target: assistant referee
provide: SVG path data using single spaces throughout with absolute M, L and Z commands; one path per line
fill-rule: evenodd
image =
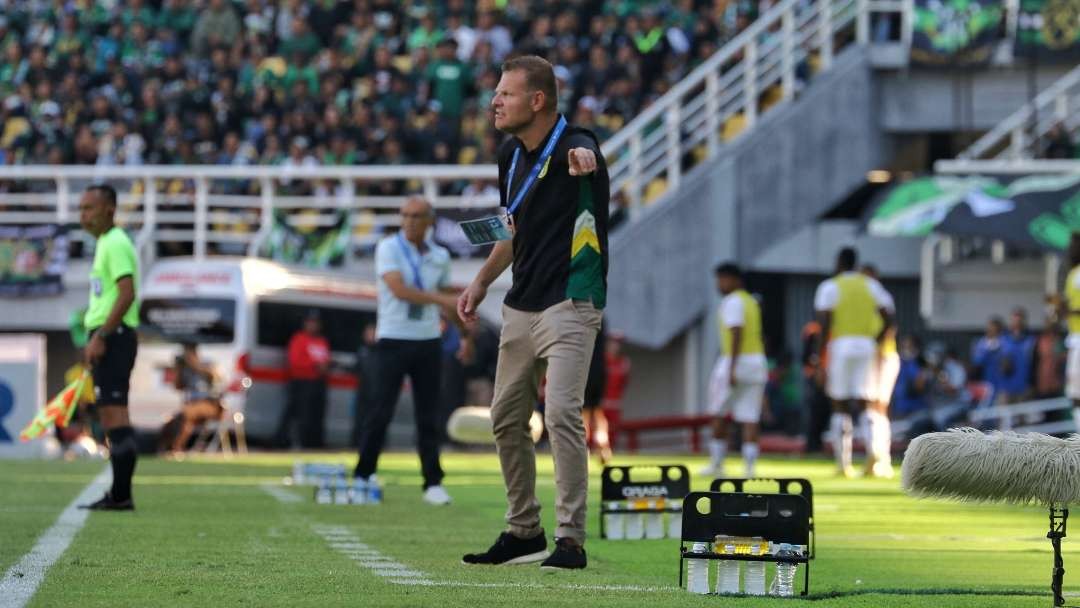
M 131 489 L 131 482 L 136 465 L 136 444 L 128 412 L 128 395 L 130 378 L 137 352 L 136 328 L 139 322 L 139 306 L 137 300 L 139 272 L 135 247 L 125 231 L 113 223 L 117 200 L 116 191 L 109 185 L 93 185 L 84 192 L 79 204 L 81 226 L 97 240 L 90 278 L 89 305 L 83 321 L 91 336 L 85 348 L 85 364 L 92 371 L 98 416 L 108 438 L 113 479 L 111 489 L 99 501 L 79 507 L 95 510 L 134 511 Z

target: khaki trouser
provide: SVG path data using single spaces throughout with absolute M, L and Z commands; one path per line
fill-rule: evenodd
M 549 434 L 555 470 L 557 526 L 555 536 L 584 542 L 585 533 L 588 475 L 588 454 L 581 411 L 587 377 L 596 335 L 600 328 L 602 312 L 586 301 L 567 300 L 540 312 L 524 312 L 505 306 L 492 410 L 493 428 L 508 498 L 507 522 L 510 533 L 521 538 L 530 538 L 542 532 L 539 502 L 536 497 L 536 466 L 534 445 L 530 434 L 529 421 L 538 399 L 539 380 L 546 371 L 545 425 Z

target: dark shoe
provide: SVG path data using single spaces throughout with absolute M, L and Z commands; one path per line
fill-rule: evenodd
M 551 554 L 541 565 L 541 570 L 552 571 L 578 569 L 582 569 L 586 567 L 587 563 L 586 553 L 583 547 L 575 541 L 567 538 L 559 538 L 555 540 L 556 548 Z
M 534 563 L 545 559 L 548 555 L 546 539 L 543 532 L 530 539 L 521 539 L 507 532 L 503 532 L 489 549 L 485 553 L 475 554 L 466 554 L 462 559 L 462 564 L 473 565 L 508 565 Z
M 83 509 L 101 511 L 133 511 L 135 508 L 133 502 L 130 498 L 124 501 L 115 501 L 108 492 L 104 497 L 93 503 L 81 505 L 78 506 L 79 509 Z

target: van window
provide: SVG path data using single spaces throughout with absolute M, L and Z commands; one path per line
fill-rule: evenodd
M 366 325 L 375 323 L 376 316 L 374 311 L 269 301 L 259 301 L 257 305 L 257 342 L 258 346 L 285 348 L 294 333 L 300 329 L 303 320 L 310 310 L 318 311 L 322 323 L 323 333 L 328 340 L 332 351 L 342 353 L 356 353 L 362 340 L 363 330 Z
M 237 305 L 235 300 L 226 298 L 175 297 L 177 298 L 154 298 L 143 300 L 140 311 L 141 326 L 140 333 L 145 342 L 193 342 L 207 344 L 224 344 L 233 343 L 235 336 L 236 312 Z

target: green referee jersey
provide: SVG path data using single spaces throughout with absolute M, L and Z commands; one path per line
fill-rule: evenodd
M 85 328 L 95 329 L 105 324 L 118 296 L 117 281 L 126 276 L 132 277 L 135 299 L 122 318 L 123 324 L 134 329 L 139 323 L 139 305 L 138 301 L 139 281 L 138 263 L 135 248 L 127 233 L 117 225 L 98 237 L 90 278 L 90 289 L 89 304 L 84 320 Z

